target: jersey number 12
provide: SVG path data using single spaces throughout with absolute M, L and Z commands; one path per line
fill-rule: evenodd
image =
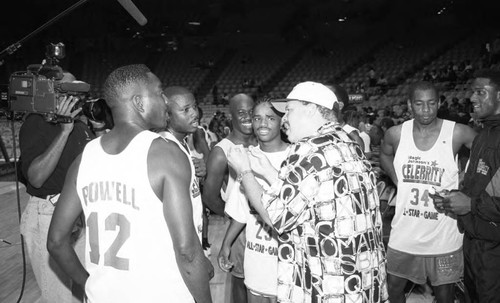
M 130 236 L 130 223 L 124 215 L 116 213 L 111 213 L 105 220 L 105 231 L 115 231 L 117 226 L 119 227 L 119 231 L 110 247 L 108 249 L 104 254 L 104 266 L 110 266 L 119 270 L 129 270 L 129 259 L 118 257 L 117 254 L 121 247 Z M 92 212 L 87 219 L 87 227 L 89 230 L 89 247 L 90 261 L 95 264 L 99 264 L 101 254 L 99 246 L 99 239 L 98 216 L 97 212 Z

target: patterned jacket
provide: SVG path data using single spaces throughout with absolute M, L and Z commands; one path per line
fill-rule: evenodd
M 290 154 L 283 164 L 279 172 L 279 181 L 263 194 L 262 201 L 268 212 L 274 227 L 279 232 L 278 263 L 278 302 L 383 302 L 387 299 L 385 251 L 382 240 L 382 224 L 376 185 L 376 177 L 367 159 L 358 144 L 351 140 L 337 123 L 327 123 L 320 128 L 316 136 L 305 138 L 293 145 Z

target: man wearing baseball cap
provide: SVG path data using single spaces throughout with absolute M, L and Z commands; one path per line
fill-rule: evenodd
M 285 100 L 272 100 L 273 107 L 285 114 L 282 120 L 282 126 L 292 145 L 290 153 L 278 172 L 274 170 L 265 157 L 254 148 L 248 154 L 243 147 L 235 146 L 228 156 L 228 161 L 235 170 L 249 200 L 264 221 L 279 233 L 278 262 L 278 302 L 383 302 L 387 301 L 386 270 L 385 252 L 382 239 L 382 227 L 378 196 L 375 185 L 376 177 L 362 150 L 342 129 L 337 119 L 339 111 L 338 98 L 332 90 L 320 83 L 307 81 L 296 85 Z M 259 175 L 272 185 L 265 192 L 256 180 L 254 175 Z

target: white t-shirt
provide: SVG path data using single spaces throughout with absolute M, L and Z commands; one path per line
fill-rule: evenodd
M 265 224 L 257 213 L 251 210 L 246 200 L 234 200 L 241 203 L 233 203 L 227 202 L 225 210 L 233 219 L 241 223 L 246 223 L 246 246 L 244 260 L 245 284 L 250 291 L 269 296 L 277 296 L 277 274 L 278 258 L 277 260 L 278 249 L 277 234 L 273 229 Z M 263 152 L 268 158 L 275 169 L 279 170 L 282 162 L 284 161 L 289 153 L 289 147 L 286 150 L 272 153 Z M 256 179 L 265 189 L 268 187 L 266 182 L 258 178 Z

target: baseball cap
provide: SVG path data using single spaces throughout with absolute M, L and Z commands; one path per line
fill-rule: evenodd
M 325 107 L 329 109 L 333 109 L 334 104 L 339 101 L 334 92 L 326 86 L 320 83 L 311 81 L 306 81 L 297 84 L 288 95 L 285 99 L 281 99 L 271 100 L 272 105 L 280 112 L 285 112 L 286 102 L 294 100 L 308 102 L 316 104 Z

